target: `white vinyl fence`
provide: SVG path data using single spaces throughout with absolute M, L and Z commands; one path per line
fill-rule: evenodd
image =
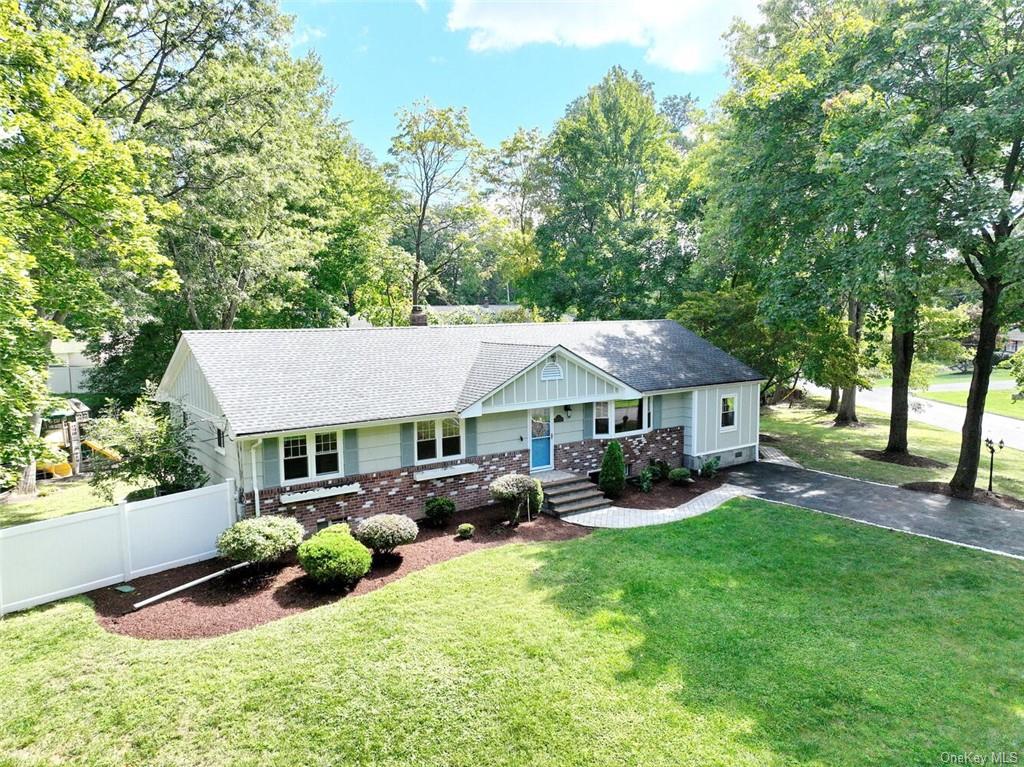
M 0 530 L 0 614 L 27 608 L 175 567 L 208 559 L 216 555 L 216 538 L 236 520 L 234 481 L 230 479 L 226 483 L 135 502 L 125 502 L 112 506 Z

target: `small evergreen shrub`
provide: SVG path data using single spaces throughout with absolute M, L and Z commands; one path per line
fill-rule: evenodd
M 456 508 L 455 503 L 451 498 L 445 497 L 434 497 L 429 499 L 425 502 L 424 509 L 425 517 L 429 522 L 437 527 L 444 527 L 455 513 Z
M 391 554 L 396 547 L 411 543 L 416 539 L 419 531 L 416 522 L 407 516 L 399 514 L 378 514 L 363 520 L 354 531 L 353 536 L 361 543 L 379 554 Z
M 658 459 L 651 459 L 649 462 L 649 467 L 652 473 L 652 477 L 655 482 L 663 480 L 667 478 L 670 471 L 670 467 L 666 461 Z
M 637 484 L 641 491 L 645 493 L 651 492 L 653 488 L 654 478 L 654 470 L 650 467 L 646 467 L 641 472 L 637 479 Z
M 689 469 L 684 467 L 678 467 L 670 470 L 668 477 L 671 482 L 676 485 L 682 485 L 691 479 L 691 473 Z
M 458 526 L 457 531 L 457 537 L 461 539 L 470 539 L 474 536 L 475 529 L 474 525 L 467 523 L 463 523 Z
M 491 497 L 503 503 L 508 513 L 510 525 L 514 527 L 518 524 L 521 514 L 528 507 L 531 515 L 539 513 L 543 503 L 543 491 L 540 481 L 527 475 L 511 473 L 499 477 L 490 484 L 489 489 Z
M 354 538 L 343 525 L 334 525 L 314 535 L 298 547 L 298 556 L 299 564 L 311 579 L 322 584 L 348 585 L 358 580 L 368 572 L 371 566 L 371 554 L 369 549 Z
M 622 493 L 625 487 L 626 475 L 625 461 L 621 446 L 618 442 L 613 441 L 608 444 L 602 461 L 598 483 L 601 490 L 611 498 L 618 498 Z
M 714 477 L 718 470 L 720 465 L 720 457 L 717 456 L 703 461 L 701 465 L 700 473 L 702 477 L 710 478 Z
M 245 519 L 231 526 L 218 537 L 217 548 L 221 556 L 237 562 L 269 563 L 278 559 L 286 553 L 296 548 L 302 541 L 304 531 L 302 525 L 294 519 L 272 515 Z

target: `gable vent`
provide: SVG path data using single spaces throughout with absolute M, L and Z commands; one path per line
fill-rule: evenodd
M 551 360 L 544 365 L 540 373 L 540 380 L 545 381 L 562 380 L 564 376 L 563 370 L 560 364 L 553 360 Z

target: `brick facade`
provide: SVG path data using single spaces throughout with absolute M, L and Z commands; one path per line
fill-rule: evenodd
M 378 513 L 401 513 L 416 519 L 422 518 L 424 503 L 429 497 L 450 496 L 460 511 L 491 503 L 488 487 L 492 480 L 505 473 L 529 473 L 529 450 L 515 452 L 494 454 L 440 463 L 351 476 L 325 481 L 270 488 L 260 491 L 261 513 L 287 514 L 299 520 L 309 532 L 315 531 L 318 522 L 340 522 L 350 518 L 359 518 Z M 360 484 L 360 490 L 355 493 L 284 504 L 280 502 L 280 495 L 327 487 L 350 485 L 356 483 Z M 474 473 L 432 480 L 414 481 L 413 474 L 420 470 L 440 468 L 473 462 L 481 468 Z M 245 517 L 254 514 L 253 493 L 249 491 L 243 497 Z
M 494 478 L 507 473 L 529 473 L 530 450 L 523 450 L 444 462 L 421 467 L 410 467 L 351 476 L 325 481 L 270 488 L 260 491 L 261 513 L 287 514 L 299 520 L 309 533 L 315 531 L 319 522 L 330 523 L 365 517 L 378 513 L 401 513 L 416 519 L 422 518 L 424 502 L 430 497 L 449 496 L 455 501 L 457 509 L 464 510 L 490 504 L 488 485 Z M 672 467 L 681 466 L 683 455 L 683 426 L 655 430 L 643 435 L 619 438 L 628 465 L 632 463 L 636 473 L 652 458 L 666 461 Z M 555 446 L 555 469 L 583 473 L 599 469 L 608 440 L 580 440 Z M 357 484 L 361 488 L 355 493 L 284 504 L 280 502 L 280 495 L 327 487 Z M 474 462 L 481 468 L 474 473 L 417 482 L 412 475 L 421 470 L 441 468 Z M 245 516 L 254 515 L 253 492 L 243 495 Z
M 632 473 L 636 474 L 646 466 L 651 459 L 665 461 L 671 468 L 683 466 L 683 426 L 677 426 L 653 430 L 645 434 L 615 439 L 621 444 L 627 466 L 633 465 Z M 555 445 L 555 469 L 583 474 L 592 471 L 599 470 L 609 439 L 593 439 Z

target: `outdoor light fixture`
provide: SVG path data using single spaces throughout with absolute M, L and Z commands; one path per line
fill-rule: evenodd
M 572 405 L 567 404 L 563 406 L 563 409 L 566 414 L 566 419 L 571 418 L 572 409 Z
M 996 446 L 991 438 L 985 438 L 985 445 L 990 453 L 990 466 L 988 488 L 988 492 L 993 492 L 993 481 L 994 455 L 997 449 L 1001 451 L 1004 447 L 1004 441 L 1001 439 Z

